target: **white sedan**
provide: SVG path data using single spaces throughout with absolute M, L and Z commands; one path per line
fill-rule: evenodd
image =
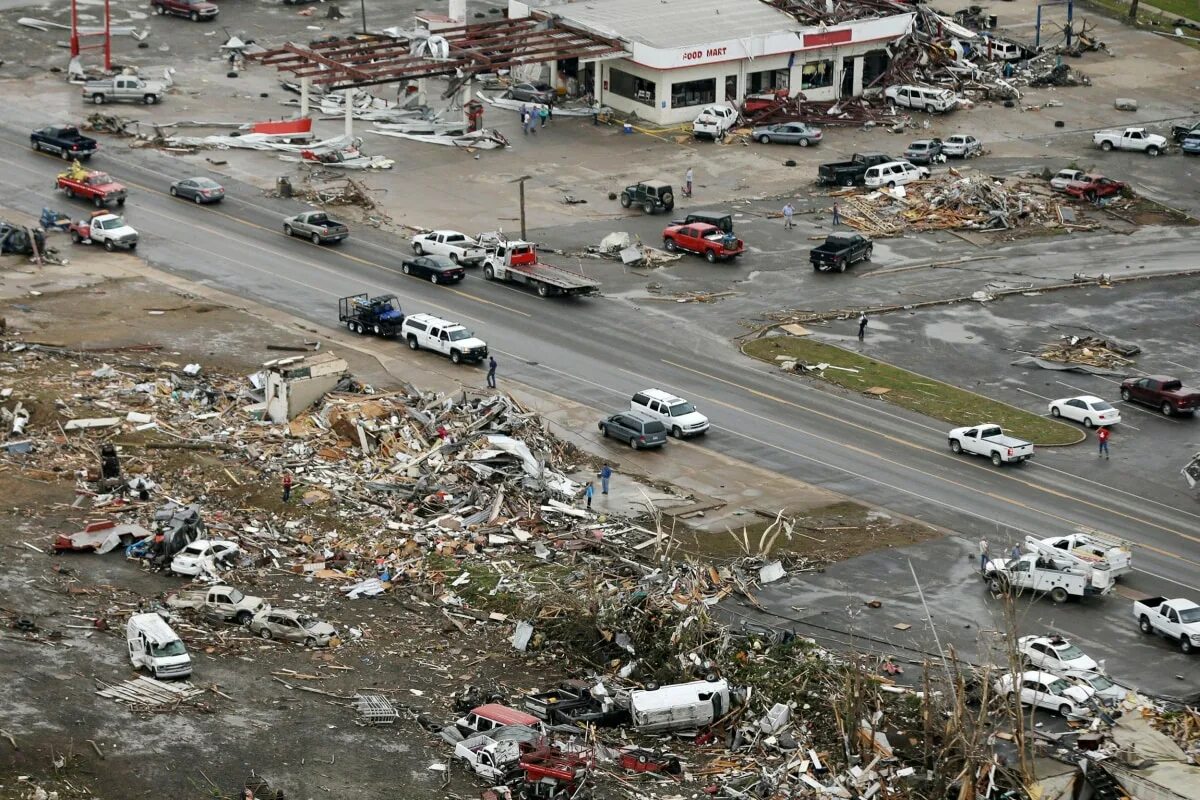
M 190 543 L 175 555 L 170 566 L 170 572 L 179 575 L 195 577 L 206 571 L 214 572 L 218 565 L 228 562 L 240 552 L 239 546 L 234 542 L 226 540 L 215 540 L 199 539 Z
M 1068 675 L 1068 679 L 1079 685 L 1085 686 L 1093 690 L 1098 698 L 1103 702 L 1109 705 L 1117 705 L 1124 701 L 1131 691 L 1127 688 L 1115 683 L 1104 674 L 1097 672 L 1090 672 L 1077 675 Z
M 1087 428 L 1112 426 L 1121 422 L 1120 412 L 1113 406 L 1100 398 L 1093 396 L 1081 396 L 1054 400 L 1049 405 L 1049 412 L 1054 417 L 1059 417 L 1083 423 Z
M 1097 663 L 1077 647 L 1061 636 L 1048 636 L 1028 635 L 1019 638 L 1017 648 L 1027 663 L 1033 668 L 1062 675 L 1093 672 L 1098 669 Z
M 1026 671 L 1018 677 L 1019 685 L 1014 689 L 1013 675 L 1009 673 L 1004 674 L 996 681 L 995 688 L 998 694 L 1011 698 L 1018 692 L 1022 704 L 1057 712 L 1063 717 L 1078 716 L 1089 716 L 1093 713 L 1092 704 L 1095 693 L 1090 687 L 1074 684 L 1063 678 L 1049 673 L 1036 671 Z

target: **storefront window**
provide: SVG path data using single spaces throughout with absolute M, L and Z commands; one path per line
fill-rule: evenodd
M 803 64 L 801 90 L 806 90 L 829 87 L 833 85 L 834 64 L 833 60 L 824 60 Z
M 716 78 L 707 79 L 673 84 L 671 90 L 671 108 L 677 108 L 709 104 L 716 102 Z
M 778 89 L 790 89 L 790 71 L 785 69 L 754 72 L 747 74 L 748 93 L 754 94 L 768 92 Z
M 655 97 L 656 83 L 630 74 L 614 68 L 609 68 L 609 92 L 651 106 L 655 105 Z

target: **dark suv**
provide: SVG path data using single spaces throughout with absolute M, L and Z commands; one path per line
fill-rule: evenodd
M 641 207 L 648 215 L 661 211 L 670 212 L 674 207 L 674 200 L 672 187 L 668 183 L 656 180 L 642 182 L 625 188 L 620 195 L 620 203 L 625 209 L 635 205 Z
M 698 211 L 689 213 L 683 220 L 673 220 L 672 225 L 690 225 L 694 223 L 705 223 L 713 225 L 725 233 L 729 234 L 733 233 L 733 218 L 731 213 L 720 211 Z
M 667 428 L 663 423 L 639 412 L 627 411 L 610 416 L 601 421 L 598 427 L 604 436 L 626 441 L 632 449 L 637 449 L 664 446 L 667 441 Z

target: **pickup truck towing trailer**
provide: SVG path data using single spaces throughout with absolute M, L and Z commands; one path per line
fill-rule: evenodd
M 1189 654 L 1200 649 L 1200 604 L 1187 599 L 1179 598 L 1169 600 L 1163 597 L 1152 597 L 1133 603 L 1133 615 L 1138 621 L 1141 631 L 1146 634 L 1157 633 L 1178 642 L 1182 651 Z
M 126 223 L 123 217 L 106 212 L 94 212 L 89 219 L 71 223 L 69 229 L 72 241 L 77 244 L 101 244 L 110 252 L 118 248 L 135 250 L 139 240 L 139 233 Z
M 598 292 L 600 284 L 582 274 L 538 261 L 536 250 L 532 243 L 516 240 L 509 241 L 501 234 L 482 234 L 480 241 L 487 253 L 483 263 L 483 272 L 485 279 L 530 285 L 543 297 L 554 295 L 590 295 Z
M 369 334 L 386 337 L 395 336 L 399 331 L 405 317 L 396 296 L 391 294 L 370 298 L 366 292 L 339 299 L 339 322 L 346 325 L 349 330 L 360 335 Z
M 63 160 L 86 160 L 92 156 L 98 148 L 97 140 L 82 135 L 76 126 L 50 126 L 33 131 L 30 135 L 30 145 L 36 151 L 58 154 Z
M 963 427 L 952 429 L 948 435 L 949 448 L 956 454 L 965 452 L 971 454 L 989 457 L 995 466 L 1000 466 L 1006 463 L 1020 463 L 1034 457 L 1034 446 L 1030 443 L 1005 435 L 1000 426 L 986 423 L 972 427 Z
M 1026 553 L 1016 560 L 1000 558 L 988 561 L 984 570 L 984 579 L 988 581 L 989 588 L 993 593 L 1021 592 L 1027 590 L 1040 594 L 1048 594 L 1055 603 L 1063 603 L 1070 597 L 1102 596 L 1111 593 L 1115 584 L 1109 570 L 1098 566 L 1086 567 L 1074 564 L 1065 559 L 1056 560 L 1044 556 Z
M 98 209 L 110 204 L 123 206 L 126 200 L 127 192 L 124 186 L 114 181 L 106 173 L 98 171 L 89 171 L 84 169 L 76 160 L 67 172 L 57 175 L 55 187 L 70 197 L 92 201 Z
M 1129 542 L 1098 533 L 1076 534 L 1043 538 L 1028 536 L 1024 539 L 1025 550 L 1051 558 L 1066 559 L 1083 566 L 1096 566 L 1107 567 L 1109 573 L 1114 579 L 1131 571 L 1131 551 Z

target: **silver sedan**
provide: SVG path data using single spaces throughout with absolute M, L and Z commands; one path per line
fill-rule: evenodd
M 751 135 L 753 139 L 763 144 L 774 142 L 784 144 L 797 144 L 803 147 L 819 143 L 822 138 L 822 131 L 802 123 L 793 122 L 762 126 L 754 128 Z
M 193 201 L 198 204 L 220 202 L 225 196 L 225 189 L 214 180 L 204 177 L 194 177 L 178 180 L 171 184 L 169 191 L 172 196 L 179 197 Z

